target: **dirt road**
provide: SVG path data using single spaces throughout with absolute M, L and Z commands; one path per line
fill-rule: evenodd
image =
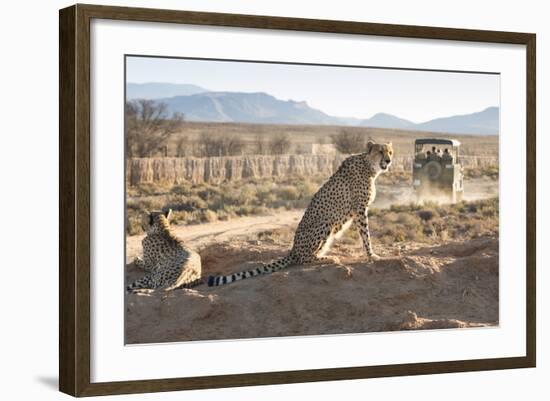
M 242 217 L 237 219 L 192 225 L 188 225 L 172 226 L 173 232 L 188 245 L 196 249 L 199 249 L 212 243 L 221 243 L 229 240 L 250 237 L 259 232 L 295 226 L 299 221 L 303 213 L 302 209 L 275 213 L 267 215 Z M 130 262 L 141 253 L 141 242 L 144 235 L 127 237 L 127 262 Z
M 226 221 L 220 221 L 195 225 L 173 226 L 175 234 L 193 248 L 198 249 L 213 243 L 220 243 L 235 239 L 249 238 L 260 232 L 296 226 L 303 214 L 303 210 L 275 212 L 268 215 L 242 217 Z M 378 191 L 378 196 L 373 206 L 381 208 L 394 204 L 406 204 L 411 202 L 413 198 L 412 190 L 409 186 L 391 187 L 379 186 Z M 498 181 L 483 178 L 465 181 L 465 200 L 471 200 L 488 198 L 498 194 Z M 141 242 L 144 235 L 127 237 L 127 263 L 131 262 L 135 257 L 141 254 Z

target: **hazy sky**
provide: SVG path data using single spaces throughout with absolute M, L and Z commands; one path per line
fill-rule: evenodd
M 480 111 L 490 106 L 499 106 L 500 89 L 499 76 L 487 74 L 419 71 L 281 64 L 138 57 L 127 57 L 127 83 L 161 82 L 194 84 L 211 91 L 265 92 L 283 100 L 307 101 L 310 107 L 319 109 L 332 116 L 368 118 L 379 112 L 389 113 L 416 122 L 421 122 L 435 118 Z

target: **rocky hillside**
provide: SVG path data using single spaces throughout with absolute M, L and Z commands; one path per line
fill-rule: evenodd
M 321 110 L 311 107 L 306 101 L 282 100 L 264 92 L 208 92 L 199 87 L 180 85 L 166 89 L 166 96 L 155 100 L 167 105 L 169 113 L 183 113 L 187 121 L 201 122 L 270 124 L 356 126 L 393 129 L 405 129 L 411 131 L 426 131 L 440 133 L 484 135 L 499 135 L 499 107 L 489 107 L 483 110 L 467 114 L 447 116 L 417 123 L 386 113 L 378 113 L 369 118 L 333 116 Z M 144 84 L 128 84 L 128 99 L 147 96 L 151 99 L 157 87 L 149 88 Z M 173 95 L 180 92 L 183 95 Z
M 186 119 L 192 121 L 223 122 L 257 123 L 268 124 L 278 123 L 291 124 L 320 124 L 337 125 L 341 123 L 338 118 L 330 116 L 319 110 L 310 107 L 305 101 L 281 100 L 264 92 L 253 93 L 231 92 L 208 92 L 185 96 L 178 96 L 158 100 L 167 105 L 169 112 L 179 112 L 184 114 Z

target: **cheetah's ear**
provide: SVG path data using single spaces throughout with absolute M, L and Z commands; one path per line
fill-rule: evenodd
M 166 219 L 169 220 L 172 213 L 172 209 L 167 209 L 169 210 L 164 211 L 164 213 L 163 213 Z
M 367 143 L 367 153 L 370 153 L 375 143 L 371 140 L 370 139 Z

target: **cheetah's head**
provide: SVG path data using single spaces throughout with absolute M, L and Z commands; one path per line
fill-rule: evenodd
M 172 211 L 173 210 L 169 209 L 165 211 L 154 211 L 147 213 L 144 217 L 142 224 L 144 230 L 148 235 L 161 232 L 162 228 L 167 228 L 169 225 L 169 221 Z
M 367 152 L 368 156 L 371 161 L 372 165 L 380 172 L 384 172 L 388 170 L 391 164 L 393 155 L 393 147 L 391 142 L 384 144 L 377 144 L 371 141 L 369 141 L 367 145 Z

